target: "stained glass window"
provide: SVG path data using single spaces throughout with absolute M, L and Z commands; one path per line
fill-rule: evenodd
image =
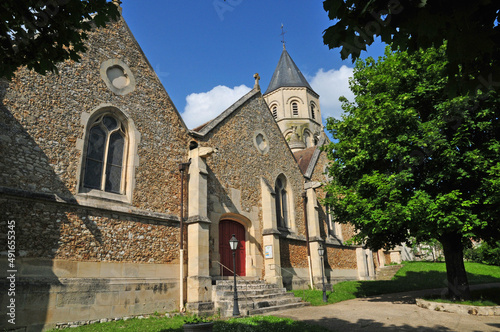
M 124 161 L 124 157 L 126 141 L 125 125 L 110 114 L 106 114 L 97 118 L 92 124 L 88 136 L 87 147 L 85 159 L 85 168 L 83 174 L 83 187 L 85 188 L 101 190 L 119 194 L 123 193 Z

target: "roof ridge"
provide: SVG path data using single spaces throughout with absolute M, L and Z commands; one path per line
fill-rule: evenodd
M 204 136 L 214 128 L 232 113 L 247 101 L 259 93 L 260 93 L 260 89 L 254 88 L 247 93 L 221 113 L 215 118 L 209 121 L 203 125 L 197 127 L 197 128 L 190 130 L 190 134 L 197 136 Z

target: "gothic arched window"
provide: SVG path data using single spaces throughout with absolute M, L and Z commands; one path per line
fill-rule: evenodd
M 315 119 L 315 107 L 313 103 L 311 103 L 311 118 L 314 119 Z
M 292 115 L 295 116 L 299 116 L 298 107 L 298 103 L 294 101 L 294 103 L 293 101 L 291 105 L 292 107 Z
M 281 174 L 276 180 L 275 186 L 276 200 L 276 211 L 277 223 L 278 227 L 285 228 L 289 227 L 288 218 L 288 209 L 286 185 L 286 178 Z
M 82 184 L 83 188 L 99 190 L 112 193 L 120 194 L 124 194 L 124 183 L 125 175 L 124 169 L 127 147 L 127 134 L 125 124 L 110 113 L 106 113 L 97 117 L 89 126 L 86 144 L 86 149 L 84 159 L 84 166 Z

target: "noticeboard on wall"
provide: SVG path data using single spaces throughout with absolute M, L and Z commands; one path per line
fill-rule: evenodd
M 266 245 L 268 246 L 265 246 L 265 257 L 266 259 L 270 259 L 273 258 L 272 249 L 273 249 L 272 247 L 274 246 L 270 245 Z

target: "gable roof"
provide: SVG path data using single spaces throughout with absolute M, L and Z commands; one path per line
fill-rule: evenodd
M 296 152 L 294 154 L 296 160 L 303 174 L 306 172 L 313 155 L 314 152 L 316 148 L 317 147 L 313 146 Z
M 194 136 L 201 137 L 205 135 L 213 129 L 220 123 L 236 110 L 247 101 L 257 94 L 260 94 L 260 88 L 255 88 L 246 94 L 233 104 L 227 109 L 214 119 L 189 131 Z
M 264 94 L 269 93 L 279 88 L 284 87 L 305 87 L 313 91 L 314 91 L 309 84 L 286 50 L 287 49 L 283 49 L 280 59 L 271 79 L 269 86 Z
M 325 142 L 325 138 L 321 138 L 317 146 L 310 147 L 303 150 L 298 151 L 293 154 L 305 178 L 311 178 L 315 166 L 319 158 L 321 152 L 321 148 Z

